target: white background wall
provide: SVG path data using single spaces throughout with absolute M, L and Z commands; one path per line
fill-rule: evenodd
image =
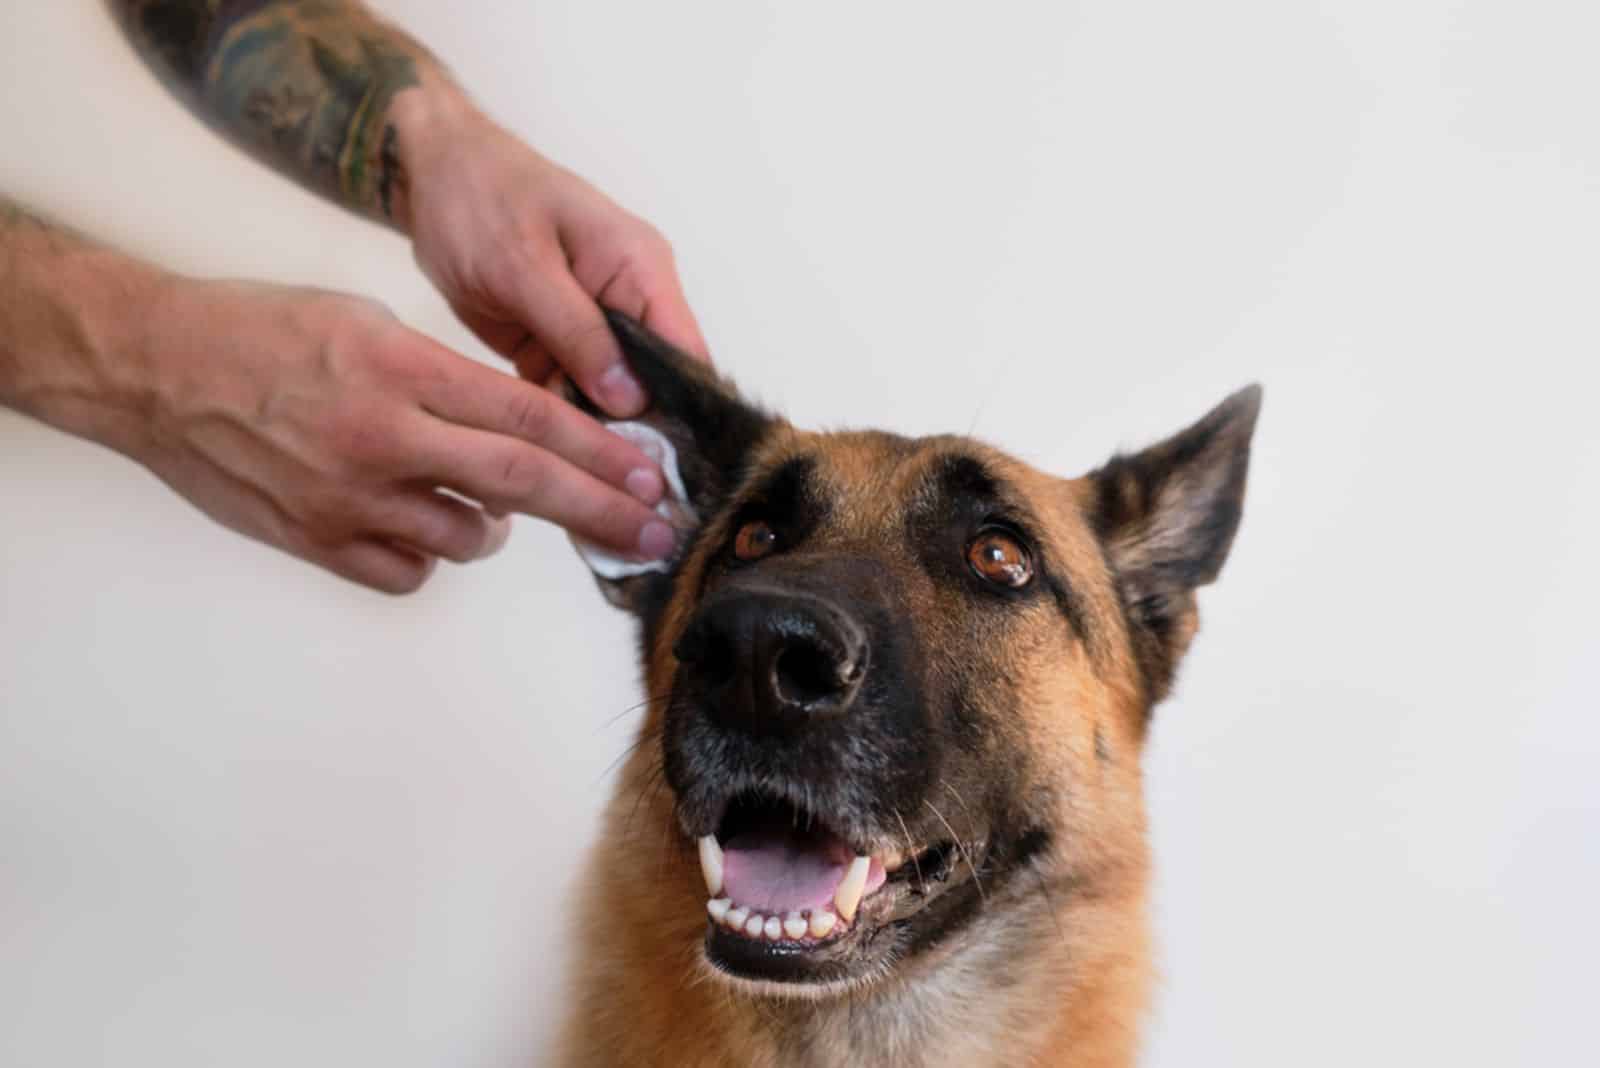
M 690 291 L 723 367 L 802 423 L 976 432 L 1064 474 L 1176 428 L 1249 379 L 1268 387 L 1245 526 L 1148 758 L 1164 980 L 1146 1057 L 1148 1065 L 1591 1065 L 1600 925 L 1600 705 L 1595 684 L 1599 444 L 1592 411 L 1600 337 L 1600 86 L 1594 6 L 1579 3 L 1211 1 L 961 4 L 397 1 L 380 4 L 436 48 L 496 114 L 673 236 Z M 410 600 L 368 594 L 220 530 L 121 458 L 0 412 L 0 1062 L 9 1065 L 534 1064 L 562 1006 L 566 903 L 637 701 L 628 623 L 603 605 L 559 534 L 528 521 L 495 561 L 445 572 Z M 0 188 L 186 272 L 320 284 L 380 296 L 411 324 L 477 354 L 396 239 L 320 204 L 219 143 L 162 93 L 92 3 L 7 3 L 0 15 Z

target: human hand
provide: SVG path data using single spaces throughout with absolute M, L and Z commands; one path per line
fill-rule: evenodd
M 618 419 L 636 415 L 648 401 L 629 371 L 599 309 L 602 304 L 638 319 L 681 348 L 706 359 L 706 346 L 681 289 L 669 244 L 654 228 L 616 205 L 588 183 L 541 156 L 476 110 L 453 87 L 437 83 L 398 95 L 391 106 L 405 178 L 394 208 L 395 220 L 413 237 L 416 260 L 465 324 L 490 347 L 513 362 L 525 379 L 542 383 L 562 371 L 605 412 Z
M 157 287 L 122 374 L 142 411 L 139 433 L 114 441 L 209 515 L 231 528 L 370 587 L 393 593 L 411 592 L 424 582 L 438 558 L 466 562 L 495 552 L 506 538 L 511 511 L 539 516 L 626 553 L 658 557 L 671 549 L 673 533 L 650 509 L 662 492 L 660 472 L 645 455 L 543 389 L 476 363 L 406 328 L 376 302 L 329 292 L 250 284 L 168 279 Z M 464 503 L 441 488 L 482 504 Z

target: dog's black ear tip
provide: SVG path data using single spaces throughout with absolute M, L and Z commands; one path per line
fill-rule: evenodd
M 1258 416 L 1264 398 L 1264 388 L 1260 382 L 1254 382 L 1242 388 L 1231 395 L 1227 402 L 1242 414 L 1247 414 L 1253 420 Z
M 625 356 L 640 350 L 657 351 L 670 347 L 643 323 L 631 316 L 611 308 L 602 306 L 602 310 L 608 326 L 623 349 Z
M 654 393 L 670 380 L 696 383 L 715 380 L 715 375 L 699 361 L 673 344 L 633 317 L 614 309 L 602 307 L 606 319 L 629 367 L 643 382 L 649 392 Z
M 1261 383 L 1252 383 L 1232 393 L 1218 405 L 1204 422 L 1220 428 L 1227 428 L 1245 438 L 1250 437 L 1258 420 L 1263 400 L 1264 391 Z

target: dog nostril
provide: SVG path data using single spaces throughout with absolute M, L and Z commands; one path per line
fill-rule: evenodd
M 799 642 L 785 647 L 779 654 L 773 666 L 773 683 L 778 699 L 786 703 L 802 707 L 811 706 L 838 695 L 850 685 L 858 672 L 853 665 L 842 663 L 826 650 L 809 642 Z

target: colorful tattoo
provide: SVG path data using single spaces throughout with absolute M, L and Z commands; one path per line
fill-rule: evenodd
M 173 88 L 217 127 L 292 177 L 357 211 L 390 219 L 392 191 L 404 182 L 388 112 L 394 94 L 419 83 L 419 65 L 432 60 L 420 45 L 349 0 L 112 0 L 130 37 Z

